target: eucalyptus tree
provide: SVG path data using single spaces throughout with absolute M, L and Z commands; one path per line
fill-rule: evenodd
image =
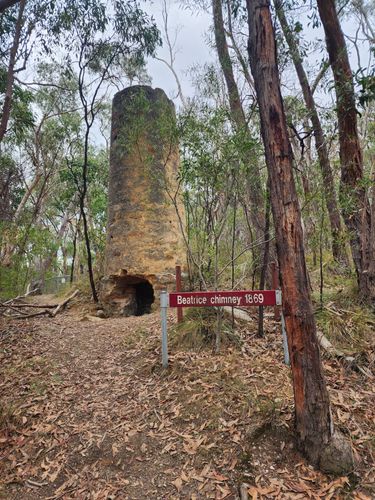
M 247 117 L 244 110 L 229 50 L 224 22 L 223 7 L 222 0 L 212 0 L 212 7 L 215 39 L 215 43 L 218 56 L 227 87 L 228 99 L 232 121 L 235 127 L 243 136 L 245 141 L 250 141 L 252 136 Z M 264 190 L 260 173 L 259 166 L 252 153 L 243 159 L 249 164 L 251 175 L 251 179 L 248 185 L 249 189 L 250 215 L 254 228 L 256 239 L 262 238 L 265 230 L 265 216 L 263 207 L 264 203 Z M 246 148 L 243 152 L 247 153 Z
M 0 142 L 1 142 L 6 132 L 11 109 L 14 78 L 16 69 L 15 68 L 18 50 L 20 43 L 22 29 L 24 21 L 24 13 L 26 0 L 21 0 L 18 11 L 15 27 L 12 46 L 11 46 L 7 71 L 7 79 L 5 87 L 4 98 L 2 108 L 2 113 L 0 125 Z
M 286 15 L 282 0 L 275 0 L 274 3 L 277 16 L 290 52 L 290 56 L 293 62 L 303 94 L 304 99 L 309 115 L 309 119 L 313 127 L 316 150 L 323 179 L 323 186 L 327 210 L 329 216 L 332 238 L 332 252 L 335 259 L 339 262 L 348 264 L 342 231 L 340 214 L 335 191 L 334 177 L 331 166 L 327 144 L 325 138 L 323 129 L 311 87 L 303 64 L 303 60 L 299 46 L 296 32 L 291 28 Z
M 371 45 L 375 45 L 375 25 L 374 21 L 375 15 L 375 3 L 371 0 L 351 0 L 352 8 L 353 8 L 359 19 L 363 33 Z
M 240 132 L 232 129 L 230 111 L 225 107 L 214 107 L 206 103 L 197 101 L 179 116 L 180 135 L 180 153 L 182 162 L 180 177 L 183 184 L 188 237 L 192 261 L 192 265 L 196 267 L 201 282 L 200 286 L 216 286 L 228 282 L 228 272 L 232 269 L 231 287 L 238 285 L 233 276 L 233 266 L 238 263 L 238 259 L 234 254 L 243 256 L 241 263 L 257 265 L 257 258 L 248 259 L 248 255 L 255 247 L 263 244 L 263 233 L 258 241 L 252 241 L 249 234 L 245 200 L 247 195 L 246 180 L 252 170 L 249 164 L 243 160 L 245 155 L 257 156 L 259 152 L 259 143 L 254 139 L 250 140 Z M 236 272 L 236 280 L 242 279 Z
M 89 148 L 91 131 L 100 109 L 100 103 L 105 95 L 108 85 L 114 77 L 113 72 L 115 68 L 125 68 L 130 66 L 125 64 L 132 60 L 140 69 L 144 63 L 144 56 L 152 54 L 159 41 L 159 33 L 152 20 L 139 7 L 137 3 L 128 1 L 124 2 L 114 1 L 108 4 L 97 0 L 67 0 L 60 11 L 55 13 L 54 30 L 60 36 L 66 34 L 63 45 L 65 50 L 64 56 L 67 66 L 67 70 L 71 76 L 76 78 L 79 100 L 82 108 L 83 122 L 83 153 L 81 175 L 77 182 L 77 188 L 87 254 L 88 270 L 93 300 L 98 301 L 93 270 L 93 263 L 86 209 L 86 198 L 88 186 Z
M 337 473 L 348 472 L 354 466 L 350 444 L 340 434 L 334 431 L 329 399 L 321 364 L 314 315 L 309 291 L 300 210 L 293 173 L 293 160 L 280 88 L 280 83 L 276 52 L 275 35 L 271 16 L 269 0 L 247 0 L 249 32 L 249 54 L 251 69 L 254 80 L 260 113 L 261 129 L 270 181 L 271 204 L 274 222 L 285 318 L 292 372 L 295 404 L 295 421 L 298 444 L 300 448 L 314 464 L 326 470 Z
M 13 123 L 17 118 L 17 103 L 22 103 L 23 93 L 27 89 L 24 84 L 20 83 L 19 76 L 29 65 L 31 59 L 44 56 L 48 53 L 51 40 L 57 37 L 51 30 L 51 15 L 54 11 L 56 4 L 47 0 L 21 0 L 13 7 L 0 14 L 0 97 L 1 109 L 0 132 L 0 146 L 6 136 L 13 135 L 17 130 Z M 20 126 L 21 119 L 15 124 Z
M 334 0 L 318 0 L 317 3 L 321 20 L 325 31 L 327 49 L 334 77 L 336 96 L 336 109 L 338 121 L 341 173 L 341 182 L 340 191 L 342 212 L 345 223 L 349 232 L 352 255 L 356 271 L 359 291 L 363 299 L 375 303 L 375 245 L 373 211 L 368 196 L 368 189 L 371 183 L 371 179 L 367 179 L 364 169 L 362 148 L 358 131 L 356 101 L 353 78 L 344 36 L 340 24 Z
M 211 287 L 218 289 L 223 286 L 235 289 L 244 281 L 248 283 L 252 268 L 257 270 L 258 259 L 254 257 L 254 251 L 264 244 L 264 236 L 263 231 L 258 240 L 252 241 L 250 234 L 244 200 L 248 196 L 246 180 L 251 174 L 251 167 L 243 158 L 258 155 L 259 143 L 237 130 L 233 130 L 230 110 L 225 106 L 219 107 L 196 101 L 180 115 L 180 138 L 181 164 L 180 175 L 185 203 L 186 225 L 189 263 L 193 278 L 197 275 L 199 288 L 207 289 Z M 222 310 L 218 308 L 215 346 L 215 350 L 219 352 L 221 339 Z
M 3 155 L 0 156 L 0 220 L 2 223 L 5 221 L 11 220 L 16 209 L 18 200 L 17 200 L 21 183 L 21 177 L 18 169 L 16 163 L 10 155 Z
M 22 187 L 22 194 L 8 222 L 7 237 L 2 240 L 1 265 L 11 266 L 13 253 L 22 251 L 27 244 L 27 238 L 29 233 L 42 211 L 52 183 L 61 167 L 70 144 L 76 139 L 80 129 L 80 120 L 75 109 L 76 104 L 75 99 L 76 91 L 71 80 L 66 75 L 58 73 L 55 65 L 43 63 L 37 67 L 37 79 L 50 79 L 51 87 L 42 87 L 31 93 L 33 106 L 33 123 L 21 134 L 18 126 L 14 129 L 14 133 L 8 136 L 4 142 L 3 147 L 13 151 L 20 160 L 16 160 Z M 26 224 L 22 237 L 22 244 L 17 236 L 20 224 Z M 13 103 L 18 108 L 17 99 Z M 16 85 L 15 94 L 19 91 Z

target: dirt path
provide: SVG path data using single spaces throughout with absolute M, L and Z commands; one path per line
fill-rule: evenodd
M 0 386 L 2 405 L 1 424 L 7 430 L 0 437 L 2 487 L 0 497 L 10 499 L 66 498 L 109 499 L 238 498 L 238 485 L 245 480 L 250 485 L 249 492 L 261 498 L 306 498 L 308 490 L 321 499 L 358 488 L 366 495 L 358 478 L 328 478 L 309 467 L 294 450 L 292 436 L 292 399 L 288 368 L 282 364 L 281 338 L 277 329 L 270 322 L 266 340 L 255 339 L 250 327 L 242 331 L 244 342 L 241 348 L 227 348 L 221 356 L 213 356 L 210 350 L 192 351 L 172 349 L 170 370 L 166 373 L 160 369 L 159 315 L 155 314 L 135 318 L 79 321 L 77 313 L 69 312 L 55 318 L 2 323 L 1 350 L 2 381 Z M 368 462 L 371 458 L 366 448 L 362 455 L 362 483 L 371 485 L 375 475 Z M 359 416 L 367 402 L 366 385 L 359 379 L 364 395 L 355 397 Z M 345 405 L 349 404 L 345 395 L 338 396 L 341 415 L 345 414 Z M 356 422 L 364 443 L 369 430 Z M 351 399 L 351 412 L 357 408 Z

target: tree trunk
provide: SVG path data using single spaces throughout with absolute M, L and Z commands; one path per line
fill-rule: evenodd
M 298 45 L 290 28 L 284 12 L 281 0 L 275 0 L 274 2 L 278 18 L 286 41 L 288 45 L 298 78 L 303 94 L 306 107 L 309 112 L 309 117 L 311 121 L 314 132 L 316 150 L 318 157 L 323 179 L 323 186 L 327 210 L 329 217 L 332 239 L 332 251 L 335 261 L 348 265 L 348 260 L 343 242 L 340 214 L 336 198 L 333 175 L 329 158 L 328 150 L 320 120 L 316 107 L 313 95 L 303 64 L 302 58 L 299 51 Z
M 26 184 L 26 189 L 24 194 L 14 214 L 13 221 L 13 223 L 17 223 L 19 221 L 26 204 L 33 192 L 37 187 L 42 177 L 42 174 L 38 171 L 35 176 L 29 187 Z
M 309 155 L 304 154 L 300 146 L 300 143 L 295 134 L 290 134 L 289 138 L 291 145 L 294 159 L 298 164 L 298 172 L 296 180 L 296 185 L 300 184 L 304 195 L 302 205 L 309 208 L 303 210 L 301 214 L 305 245 L 305 250 L 311 251 L 312 253 L 316 252 L 314 235 L 316 226 L 315 221 L 315 217 L 318 205 L 316 197 L 313 195 L 311 187 L 311 181 L 313 162 Z M 305 149 L 309 152 L 309 147 Z
M 77 242 L 79 227 L 80 222 L 80 218 L 79 218 L 74 229 L 73 248 L 72 259 L 70 273 L 70 284 L 72 284 L 74 280 L 74 273 L 76 260 L 77 248 Z
M 315 465 L 327 471 L 340 473 L 349 470 L 352 466 L 351 446 L 338 434 L 334 434 L 328 394 L 322 370 L 314 316 L 308 286 L 307 271 L 305 261 L 300 209 L 293 174 L 292 155 L 281 94 L 276 55 L 276 45 L 269 4 L 269 0 L 247 0 L 249 31 L 249 52 L 250 64 L 255 84 L 260 113 L 261 129 L 270 181 L 271 204 L 276 234 L 276 243 L 279 265 L 281 286 L 283 295 L 283 310 L 285 318 L 292 371 L 295 405 L 295 419 L 297 439 L 300 448 Z
M 7 73 L 7 78 L 4 101 L 2 111 L 2 115 L 0 125 L 0 143 L 1 143 L 7 130 L 7 127 L 10 115 L 12 104 L 14 77 L 14 73 L 17 53 L 19 46 L 21 32 L 23 24 L 23 16 L 26 0 L 21 0 L 20 2 L 18 16 L 15 28 L 15 32 L 13 42 L 11 49 Z
M 95 303 L 98 303 L 98 297 L 96 289 L 94 275 L 90 240 L 88 223 L 85 208 L 85 204 L 87 192 L 88 184 L 87 174 L 88 166 L 88 149 L 89 145 L 88 141 L 90 128 L 86 120 L 86 129 L 84 145 L 84 158 L 82 172 L 82 189 L 79 190 L 79 197 L 80 215 L 83 222 L 83 230 L 84 236 L 87 255 L 87 261 L 90 285 L 93 299 Z
M 356 271 L 360 295 L 365 300 L 375 301 L 375 272 L 372 263 L 375 258 L 375 242 L 371 240 L 371 210 L 364 182 L 362 153 L 357 126 L 357 113 L 355 103 L 354 85 L 345 42 L 333 0 L 318 0 L 318 7 L 326 38 L 326 43 L 335 83 L 340 151 L 341 173 L 341 184 L 340 189 L 342 212 L 344 220 L 350 234 L 351 249 Z
M 215 40 L 218 56 L 226 83 L 232 120 L 237 130 L 243 133 L 246 139 L 250 141 L 251 136 L 243 109 L 237 84 L 235 79 L 231 60 L 226 39 L 221 0 L 212 0 Z M 251 208 L 250 217 L 255 231 L 256 239 L 260 241 L 264 234 L 265 216 L 263 209 L 264 201 L 263 190 L 259 170 L 257 167 L 257 161 L 254 154 L 250 151 L 249 153 L 244 153 L 243 161 L 249 165 L 253 165 L 251 180 L 248 184 L 249 200 Z
M 51 251 L 46 259 L 42 262 L 40 275 L 39 278 L 42 284 L 44 285 L 46 275 L 53 261 L 56 257 L 58 253 L 58 249 L 55 251 Z M 70 217 L 69 210 L 69 206 L 63 219 L 59 230 L 57 234 L 56 239 L 58 242 L 62 240 L 67 229 L 69 223 Z

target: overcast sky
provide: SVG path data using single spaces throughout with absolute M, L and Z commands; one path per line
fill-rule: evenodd
M 183 91 L 186 96 L 192 96 L 194 91 L 191 83 L 191 79 L 187 72 L 193 65 L 206 63 L 214 60 L 214 53 L 208 48 L 206 32 L 208 32 L 211 22 L 210 15 L 200 12 L 195 14 L 190 10 L 181 8 L 178 3 L 172 2 L 168 2 L 168 12 L 170 29 L 169 33 L 172 40 L 174 39 L 176 30 L 178 31 L 176 45 L 177 52 L 176 56 L 175 69 L 180 79 Z M 165 64 L 156 60 L 150 60 L 148 66 L 149 73 L 152 78 L 152 86 L 162 88 L 171 99 L 176 95 L 176 83 L 172 74 Z M 153 15 L 161 31 L 163 25 L 162 16 L 162 0 L 155 0 L 151 6 L 148 2 L 144 7 L 147 12 Z M 168 58 L 168 48 L 164 46 L 158 50 L 158 56 L 162 58 Z M 175 104 L 180 104 L 176 99 Z
M 175 65 L 175 69 L 179 76 L 184 94 L 188 97 L 193 95 L 194 91 L 188 71 L 192 66 L 216 61 L 216 56 L 213 50 L 208 47 L 208 34 L 211 24 L 211 14 L 200 11 L 193 12 L 189 9 L 182 8 L 180 3 L 168 0 L 169 29 L 170 38 L 174 38 L 175 30 L 178 30 L 176 46 L 177 50 Z M 150 60 L 148 64 L 148 71 L 152 79 L 152 86 L 162 88 L 170 98 L 174 98 L 176 94 L 176 83 L 170 70 L 162 62 L 155 60 Z M 311 8 L 304 7 L 295 10 L 294 14 L 304 25 L 304 36 L 311 42 L 324 38 L 323 30 L 307 26 L 311 12 Z M 163 23 L 162 18 L 162 0 L 156 0 L 151 4 L 146 2 L 143 8 L 154 17 L 160 30 L 162 30 Z M 323 57 L 327 57 L 326 52 L 318 51 L 316 54 L 309 56 L 309 66 L 317 73 Z M 341 21 L 345 35 L 355 36 L 357 25 L 354 19 Z M 367 65 L 369 58 L 368 43 L 359 43 L 359 47 L 362 65 Z M 357 67 L 357 53 L 347 39 L 348 48 L 351 53 L 351 61 L 353 72 Z M 290 71 L 283 75 L 285 83 L 296 82 L 296 77 L 293 69 L 290 64 Z M 335 99 L 331 88 L 326 88 L 324 97 L 322 89 L 320 97 L 326 102 Z M 166 45 L 158 50 L 158 56 L 167 58 L 168 50 Z M 179 100 L 174 99 L 176 105 L 180 104 Z

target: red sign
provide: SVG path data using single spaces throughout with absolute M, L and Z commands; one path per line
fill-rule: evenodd
M 260 306 L 268 306 L 281 305 L 281 292 L 274 290 L 253 290 L 249 291 L 225 291 L 203 292 L 178 292 L 169 294 L 169 307 L 208 307 L 231 306 L 237 307 Z

